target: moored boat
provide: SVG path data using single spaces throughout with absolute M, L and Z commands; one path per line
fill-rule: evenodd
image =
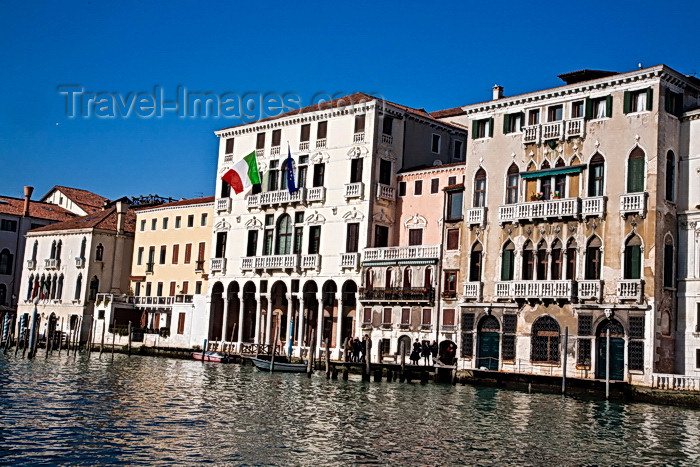
M 303 363 L 296 364 L 294 363 L 274 362 L 272 369 L 272 371 L 279 372 L 285 372 L 302 373 L 306 371 L 307 365 Z M 258 369 L 266 371 L 270 371 L 270 369 L 272 362 L 268 360 L 265 360 L 253 357 L 248 357 L 251 361 Z
M 233 359 L 228 355 L 220 352 L 210 351 L 205 351 L 203 357 L 202 352 L 194 352 L 191 354 L 194 359 L 199 361 L 203 360 L 207 362 L 224 363 L 230 363 Z

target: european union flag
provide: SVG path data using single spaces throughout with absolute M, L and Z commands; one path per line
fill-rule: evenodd
M 288 157 L 286 162 L 287 166 L 287 186 L 288 190 L 291 194 L 297 191 L 298 189 L 295 184 L 293 164 L 293 160 L 291 156 L 291 151 L 288 143 Z

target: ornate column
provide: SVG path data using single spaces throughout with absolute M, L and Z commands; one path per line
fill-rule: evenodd
M 548 280 L 552 280 L 551 276 L 552 262 L 551 248 L 548 248 L 545 253 L 546 265 L 546 269 L 545 273 L 547 281 Z
M 292 333 L 291 324 L 294 307 L 293 300 L 293 296 L 290 292 L 286 294 L 287 302 L 287 315 L 286 332 L 286 336 L 283 336 L 285 343 L 285 348 L 289 348 L 289 341 L 291 340 L 293 344 L 293 337 Z
M 260 293 L 256 293 L 255 297 L 256 299 L 256 313 L 255 330 L 254 343 L 259 345 L 260 341 L 260 332 L 261 310 L 261 299 L 262 295 Z
M 241 296 L 238 302 L 238 325 L 237 336 L 238 348 L 239 354 L 242 346 L 243 330 L 244 317 L 243 308 L 243 295 L 241 292 Z M 235 295 L 238 297 L 238 294 Z
M 299 349 L 299 355 L 301 358 L 301 349 L 304 344 L 304 297 L 303 292 L 298 294 L 299 296 L 299 307 L 298 330 L 298 334 L 297 345 Z
M 318 292 L 316 295 L 316 299 L 318 304 L 317 308 L 318 310 L 317 315 L 317 319 L 316 344 L 316 348 L 319 349 L 323 348 L 323 337 L 322 333 L 323 329 L 323 317 L 324 313 L 323 306 L 322 293 Z
M 271 305 L 270 294 L 268 293 L 264 295 L 267 301 L 266 308 L 267 306 L 266 313 L 265 336 L 265 343 L 269 345 L 273 343 L 270 335 L 271 331 L 272 311 L 272 307 Z
M 568 249 L 564 244 L 562 247 L 562 265 L 561 278 L 562 280 L 566 280 L 568 272 Z
M 337 291 L 334 295 L 334 305 L 337 298 L 338 302 L 337 309 L 336 336 L 336 347 L 338 350 L 338 358 L 342 360 L 342 345 L 343 343 L 341 339 L 342 331 L 342 307 L 343 309 L 342 291 L 340 294 L 340 298 L 339 300 Z
M 221 338 L 220 340 L 222 343 L 226 341 L 226 333 L 228 317 L 228 309 L 229 303 L 228 292 L 224 292 L 226 293 L 222 293 L 223 305 L 223 318 L 222 323 Z

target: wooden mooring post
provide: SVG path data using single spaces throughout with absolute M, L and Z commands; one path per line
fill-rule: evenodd
M 363 380 L 370 381 L 371 374 L 371 354 L 372 342 L 369 338 L 364 341 L 365 349 L 365 366 L 363 370 Z
M 331 375 L 330 366 L 330 339 L 326 337 L 325 342 L 325 369 L 326 379 L 330 379 L 330 373 Z
M 406 351 L 405 346 L 405 341 L 401 341 L 400 344 L 400 355 L 401 367 L 399 375 L 399 380 L 400 382 L 404 382 L 405 378 L 405 362 L 406 358 L 405 351 Z
M 315 348 L 315 330 L 312 330 L 311 335 L 311 339 L 309 348 L 307 354 L 307 368 L 306 372 L 308 377 L 310 378 L 313 371 L 313 360 L 315 353 L 314 346 Z
M 130 320 L 128 323 L 128 352 L 127 352 L 129 357 L 131 356 L 132 342 L 132 324 Z M 204 352 L 202 356 L 204 360 Z M 207 350 L 205 348 L 203 352 Z
M 103 319 L 102 321 L 102 325 L 101 340 L 99 356 L 101 357 L 103 352 L 104 346 L 105 331 L 106 325 L 106 319 Z
M 63 336 L 63 325 L 64 319 L 65 318 L 61 317 L 61 321 L 59 335 L 59 344 L 58 355 L 60 356 L 62 348 Z

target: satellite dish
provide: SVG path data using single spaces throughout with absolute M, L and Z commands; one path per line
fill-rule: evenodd
M 439 166 L 443 164 L 443 162 L 441 160 L 437 159 L 433 161 L 433 166 Z

